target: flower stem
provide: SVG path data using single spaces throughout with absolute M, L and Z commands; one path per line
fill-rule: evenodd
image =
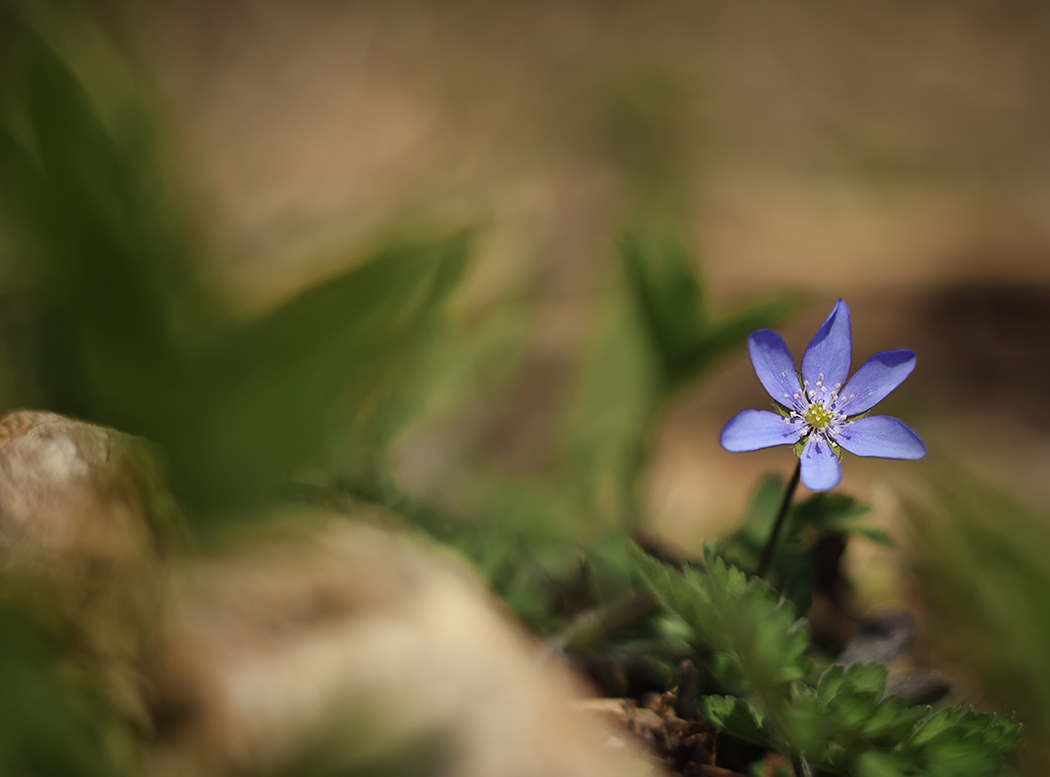
M 764 548 L 755 575 L 763 578 L 770 564 L 780 534 L 787 517 L 794 494 L 800 481 L 801 461 L 798 461 L 792 476 L 786 487 L 782 501 L 768 540 Z

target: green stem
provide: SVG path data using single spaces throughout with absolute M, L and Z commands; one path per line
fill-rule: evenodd
M 786 487 L 782 501 L 770 535 L 764 548 L 755 574 L 759 577 L 764 577 L 772 559 L 775 548 L 790 508 L 793 497 L 800 481 L 801 461 L 799 460 L 791 478 Z

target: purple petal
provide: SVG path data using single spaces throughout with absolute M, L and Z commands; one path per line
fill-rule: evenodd
M 839 299 L 830 315 L 818 331 L 808 346 L 803 356 L 801 373 L 804 381 L 809 381 L 809 390 L 813 390 L 818 380 L 823 374 L 823 383 L 831 392 L 837 382 L 841 388 L 848 378 L 851 359 L 851 338 L 849 309 L 843 300 Z
M 893 350 L 879 353 L 868 359 L 854 375 L 841 393 L 844 398 L 854 397 L 841 407 L 850 416 L 865 412 L 884 398 L 905 380 L 915 367 L 916 359 L 914 353 L 906 350 Z
M 925 446 L 917 435 L 908 427 L 896 418 L 881 416 L 871 416 L 853 420 L 839 427 L 836 441 L 846 450 L 858 456 L 877 457 L 896 459 L 921 459 L 926 453 Z
M 745 410 L 729 421 L 721 433 L 721 444 L 727 451 L 734 452 L 750 451 L 785 444 L 794 444 L 801 436 L 805 427 L 800 423 L 792 423 L 780 415 L 767 411 Z
M 776 333 L 767 329 L 753 332 L 748 341 L 750 357 L 757 376 L 765 389 L 780 404 L 794 407 L 795 403 L 791 397 L 801 389 L 795 369 L 793 358 L 783 339 Z
M 841 479 L 841 468 L 839 460 L 831 450 L 829 444 L 822 434 L 812 433 L 806 443 L 800 456 L 801 468 L 801 480 L 806 487 L 813 491 L 826 491 L 837 485 Z

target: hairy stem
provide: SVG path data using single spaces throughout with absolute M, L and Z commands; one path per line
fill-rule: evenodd
M 800 481 L 801 461 L 799 460 L 794 470 L 793 474 L 786 487 L 782 501 L 768 540 L 764 548 L 755 575 L 763 578 L 771 561 L 781 532 L 790 508 L 793 497 Z

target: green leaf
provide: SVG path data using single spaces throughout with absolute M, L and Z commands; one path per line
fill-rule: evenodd
M 878 664 L 855 664 L 848 667 L 845 671 L 843 681 L 835 698 L 843 695 L 842 691 L 847 689 L 854 694 L 863 694 L 879 700 L 885 692 L 887 674 L 887 670 L 885 666 Z
M 808 705 L 803 697 L 795 708 L 804 726 L 812 735 L 804 750 L 812 762 L 824 767 L 849 770 L 859 757 L 875 748 L 892 748 L 905 738 L 920 720 L 928 716 L 929 708 L 907 708 L 896 699 L 884 699 L 887 675 L 886 667 L 878 664 L 855 664 L 848 667 L 833 665 L 826 670 L 819 680 L 812 704 Z
M 36 393 L 23 400 L 150 438 L 162 446 L 177 494 L 194 507 L 230 506 L 269 497 L 298 470 L 309 466 L 354 467 L 375 456 L 410 418 L 423 392 L 416 379 L 424 352 L 441 332 L 443 305 L 465 270 L 470 241 L 465 233 L 394 236 L 363 256 L 347 256 L 348 270 L 251 321 L 234 319 L 204 269 L 212 264 L 178 197 L 156 113 L 117 52 L 91 24 L 77 16 L 24 11 L 5 32 L 8 60 L 0 90 L 0 189 L 7 223 L 17 239 L 14 254 L 39 317 L 41 348 L 29 349 L 36 364 L 15 366 L 43 377 Z
M 907 707 L 896 698 L 889 698 L 878 705 L 861 729 L 861 736 L 878 746 L 892 747 L 898 743 L 922 720 L 929 715 L 929 707 Z
M 628 526 L 636 521 L 635 489 L 645 463 L 646 446 L 662 398 L 655 376 L 656 368 L 636 311 L 625 297 L 627 292 L 622 282 L 613 282 L 597 301 L 594 332 L 584 352 L 575 376 L 559 442 L 560 463 L 593 521 Z
M 636 568 L 654 593 L 666 607 L 677 614 L 692 627 L 700 641 L 725 656 L 724 660 L 738 670 L 745 687 L 740 690 L 752 690 L 771 697 L 786 696 L 790 682 L 806 676 L 809 662 L 804 654 L 808 646 L 808 638 L 804 622 L 798 620 L 790 602 L 780 600 L 764 581 L 748 576 L 707 549 L 704 569 L 687 566 L 680 573 L 634 548 Z
M 874 751 L 870 751 L 863 754 L 858 758 L 854 768 L 856 777 L 905 777 L 912 772 L 908 768 L 908 764 L 899 757 L 889 753 Z
M 821 711 L 826 711 L 833 700 L 845 682 L 845 674 L 846 668 L 840 664 L 834 664 L 823 673 L 818 682 L 816 693 L 816 703 Z
M 440 306 L 464 268 L 469 243 L 465 234 L 424 242 L 395 243 L 384 247 L 358 268 L 309 290 L 256 321 L 232 329 L 221 344 L 205 353 L 187 371 L 179 400 L 189 406 L 177 425 L 145 413 L 140 423 L 150 423 L 150 436 L 169 447 L 177 481 L 196 498 L 214 501 L 233 496 L 243 498 L 261 483 L 277 483 L 297 466 L 339 458 L 350 460 L 380 449 L 407 415 L 402 409 L 414 369 L 439 324 Z
M 1021 726 L 1011 718 L 1000 719 L 989 713 L 978 713 L 967 707 L 958 707 L 945 710 L 932 717 L 922 726 L 918 728 L 907 743 L 908 748 L 929 758 L 942 758 L 968 748 L 1001 756 L 1013 749 L 1020 743 Z
M 703 339 L 695 344 L 690 355 L 691 366 L 694 373 L 706 368 L 737 349 L 743 347 L 751 333 L 760 329 L 771 328 L 785 320 L 798 309 L 799 305 L 795 298 L 782 297 L 754 303 L 732 313 L 722 320 L 709 326 Z
M 672 234 L 656 229 L 636 230 L 623 233 L 619 243 L 620 255 L 627 272 L 636 305 L 642 317 L 649 340 L 661 366 L 665 385 L 671 391 L 709 368 L 721 358 L 744 345 L 751 332 L 776 325 L 797 308 L 795 300 L 783 298 L 758 303 L 734 312 L 719 321 L 712 315 L 705 300 L 704 290 L 692 258 L 679 239 Z
M 810 527 L 824 532 L 847 534 L 854 530 L 856 521 L 871 512 L 871 507 L 845 494 L 836 492 L 820 492 L 795 505 L 792 511 L 792 519 L 798 528 Z
M 854 534 L 862 537 L 876 544 L 891 548 L 896 547 L 896 543 L 890 534 L 886 531 L 880 528 L 872 527 L 860 527 L 853 530 Z
M 939 777 L 992 777 L 999 774 L 1009 753 L 1018 745 L 1016 728 L 1006 727 L 1014 736 L 1005 733 L 1004 728 L 997 726 L 993 715 L 976 713 L 970 708 L 950 708 L 929 719 L 925 725 L 919 727 L 903 748 L 913 754 L 928 774 Z
M 672 237 L 651 232 L 644 234 L 637 232 L 626 232 L 621 238 L 619 248 L 637 304 L 667 372 L 672 374 L 681 369 L 677 362 L 692 349 L 705 328 L 706 314 L 699 277 L 693 266 L 691 258 L 680 242 Z
M 729 696 L 705 696 L 699 700 L 699 709 L 704 718 L 718 728 L 734 736 L 754 744 L 781 749 L 783 745 L 765 724 L 762 712 L 752 704 L 741 698 Z

